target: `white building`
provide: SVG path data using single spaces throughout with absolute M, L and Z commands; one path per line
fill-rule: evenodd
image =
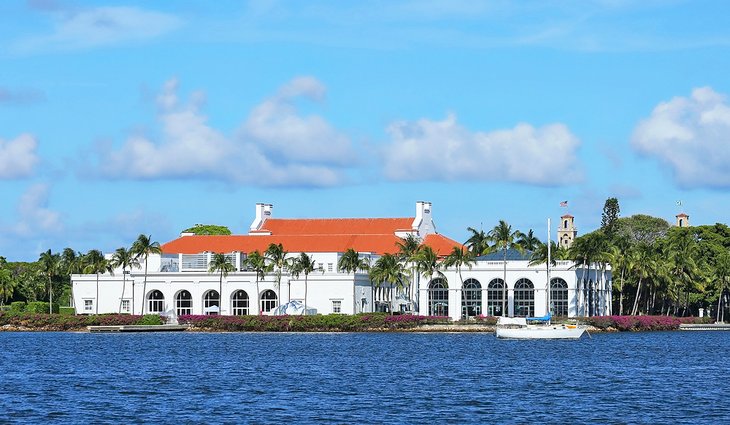
M 411 233 L 444 258 L 459 243 L 437 233 L 432 217 L 432 203 L 418 201 L 414 217 L 399 218 L 327 219 L 272 219 L 272 204 L 257 204 L 255 217 L 246 235 L 216 236 L 199 236 L 187 234 L 162 245 L 162 254 L 149 256 L 145 283 L 145 265 L 130 271 L 115 270 L 112 274 L 72 276 L 74 305 L 79 314 L 112 313 L 116 312 L 142 314 L 155 313 L 173 317 L 188 314 L 258 315 L 268 312 L 279 305 L 294 300 L 304 301 L 305 279 L 303 275 L 296 278 L 285 271 L 278 286 L 273 272 L 257 282 L 256 273 L 241 267 L 247 254 L 257 250 L 263 253 L 271 243 L 281 244 L 292 258 L 303 251 L 314 258 L 321 270 L 310 274 L 307 279 L 307 307 L 321 314 L 370 312 L 387 305 L 398 311 L 413 311 L 425 315 L 447 315 L 456 320 L 464 316 L 501 314 L 502 298 L 503 264 L 501 254 L 480 257 L 471 268 L 463 267 L 464 289 L 455 270 L 445 270 L 443 276 L 429 278 L 420 275 L 416 299 L 410 302 L 404 294 L 390 291 L 392 299 L 384 299 L 388 291 L 375 291 L 366 272 L 347 274 L 337 271 L 338 260 L 347 249 L 352 248 L 373 262 L 384 253 L 397 253 L 397 242 Z M 610 309 L 610 272 L 572 268 L 572 262 L 560 262 L 550 272 L 555 289 L 551 298 L 555 313 L 570 315 L 608 314 Z M 507 308 L 510 315 L 543 315 L 547 308 L 545 296 L 547 273 L 545 266 L 528 266 L 526 259 L 511 252 L 507 262 Z M 214 252 L 228 255 L 236 270 L 220 280 L 220 274 L 208 272 L 208 265 Z M 586 285 L 578 282 L 585 277 Z

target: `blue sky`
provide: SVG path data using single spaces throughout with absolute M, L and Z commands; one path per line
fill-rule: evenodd
M 255 202 L 273 202 L 276 217 L 376 217 L 413 216 L 416 200 L 431 200 L 438 232 L 463 241 L 468 226 L 490 229 L 502 218 L 518 229 L 544 235 L 546 218 L 572 213 L 581 234 L 599 227 L 604 200 L 618 196 L 623 217 L 643 212 L 672 221 L 681 208 L 695 225 L 728 221 L 730 177 L 730 3 L 723 1 L 446 1 L 304 2 L 268 1 L 100 2 L 36 0 L 0 2 L 0 254 L 11 260 L 34 260 L 43 249 L 109 250 L 128 245 L 142 232 L 164 243 L 195 223 L 223 224 L 242 234 L 253 219 Z

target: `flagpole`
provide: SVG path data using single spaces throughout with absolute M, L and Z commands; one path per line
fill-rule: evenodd
M 547 242 L 547 272 L 546 295 L 546 315 L 550 315 L 550 277 L 551 255 L 551 226 L 550 217 L 547 220 L 547 231 L 548 235 Z

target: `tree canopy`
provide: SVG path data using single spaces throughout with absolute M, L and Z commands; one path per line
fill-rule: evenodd
M 208 224 L 197 224 L 187 229 L 183 230 L 183 233 L 192 233 L 196 235 L 230 235 L 232 234 L 229 228 L 225 226 Z

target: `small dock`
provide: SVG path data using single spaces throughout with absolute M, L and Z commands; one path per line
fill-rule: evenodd
M 709 330 L 716 331 L 730 331 L 730 324 L 720 323 L 714 323 L 712 324 L 681 324 L 679 328 L 680 330 L 691 331 L 705 331 Z
M 111 325 L 109 326 L 87 326 L 88 332 L 97 333 L 126 332 L 178 332 L 188 330 L 188 325 Z

